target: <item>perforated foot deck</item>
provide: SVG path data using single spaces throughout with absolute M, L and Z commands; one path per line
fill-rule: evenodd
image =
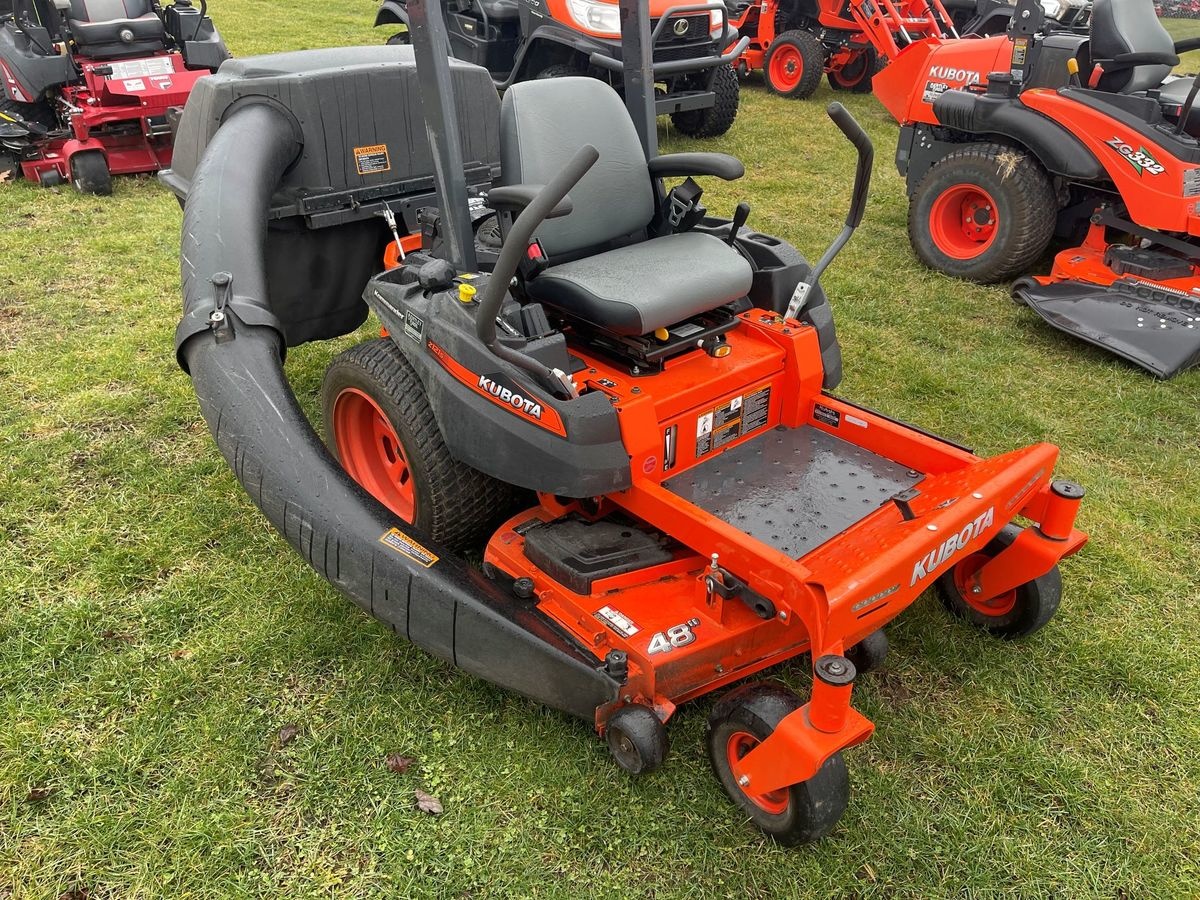
M 921 474 L 809 425 L 796 429 L 777 428 L 662 483 L 668 490 L 756 539 L 797 560 L 883 505 L 889 498 L 921 481 Z

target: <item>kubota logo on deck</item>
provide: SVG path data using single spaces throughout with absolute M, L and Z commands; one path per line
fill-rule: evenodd
M 983 80 L 979 72 L 945 66 L 931 66 L 928 77 L 952 83 L 959 83 L 963 85 L 977 84 Z
M 959 532 L 950 536 L 939 546 L 928 553 L 914 565 L 910 583 L 910 587 L 929 576 L 981 534 L 994 523 L 994 507 L 989 507 L 988 510 L 969 523 Z
M 530 416 L 539 420 L 543 417 L 543 409 L 541 404 L 527 398 L 497 383 L 490 377 L 480 375 L 477 386 L 484 391 Z
M 1152 155 L 1143 147 L 1136 150 L 1129 144 L 1119 137 L 1115 137 L 1105 143 L 1126 159 L 1140 175 L 1145 171 L 1153 175 L 1159 175 L 1165 172 L 1165 167 L 1158 163 Z

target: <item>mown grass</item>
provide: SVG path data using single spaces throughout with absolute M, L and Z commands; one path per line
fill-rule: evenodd
M 1055 622 L 1030 641 L 1002 645 L 953 622 L 926 598 L 890 628 L 893 651 L 884 673 L 863 680 L 856 702 L 880 727 L 871 742 L 849 754 L 854 798 L 837 834 L 817 846 L 788 852 L 766 843 L 737 816 L 709 773 L 701 742 L 709 700 L 683 708 L 672 725 L 673 754 L 662 772 L 636 783 L 620 774 L 587 727 L 468 677 L 408 646 L 350 606 L 290 551 L 243 494 L 217 453 L 171 351 L 178 310 L 177 205 L 152 179 L 121 178 L 111 199 L 6 184 L 0 192 L 0 672 L 0 897 L 415 896 L 1028 897 L 1187 897 L 1200 893 L 1200 597 L 1196 443 L 1200 428 L 1200 371 L 1165 384 L 1049 330 L 999 288 L 979 288 L 923 270 L 907 247 L 903 186 L 890 163 L 896 128 L 873 98 L 841 96 L 876 140 L 875 184 L 865 226 L 827 276 L 847 362 L 843 394 L 991 453 L 1043 439 L 1062 445 L 1061 473 L 1089 487 L 1082 520 L 1093 542 L 1065 566 L 1066 598 Z M 742 156 L 749 171 L 741 183 L 709 186 L 709 207 L 723 212 L 748 199 L 756 225 L 817 255 L 841 225 L 853 156 L 822 113 L 827 87 L 811 103 L 782 102 L 750 83 L 735 130 L 709 146 Z M 236 54 L 375 41 L 369 0 L 282 7 L 264 0 L 231 0 L 213 9 Z M 327 360 L 351 339 L 296 349 L 287 365 L 300 393 L 311 403 Z M 436 819 L 415 810 L 414 788 L 437 794 L 447 811 Z M 383 765 L 393 751 L 418 759 L 405 775 Z

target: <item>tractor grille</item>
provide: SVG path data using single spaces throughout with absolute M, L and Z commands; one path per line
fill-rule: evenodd
M 658 40 L 659 45 L 709 40 L 709 14 L 707 12 L 695 15 L 681 16 L 672 17 L 663 28 Z M 677 34 L 675 30 L 676 24 L 679 20 L 687 23 L 687 30 L 682 34 Z M 651 25 L 652 31 L 657 25 L 659 20 L 652 20 Z

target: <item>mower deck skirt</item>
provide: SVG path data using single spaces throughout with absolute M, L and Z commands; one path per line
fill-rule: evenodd
M 924 476 L 899 464 L 811 426 L 794 429 L 778 428 L 713 458 L 663 483 L 674 494 L 796 560 L 856 523 L 895 495 L 915 485 Z
M 1200 298 L 1195 299 L 1145 283 L 1124 280 L 1105 286 L 1078 281 L 1063 281 L 1044 284 L 1031 276 L 1018 280 L 1013 286 L 1014 298 L 1025 303 L 1052 326 L 1130 361 L 1165 380 L 1200 362 Z

